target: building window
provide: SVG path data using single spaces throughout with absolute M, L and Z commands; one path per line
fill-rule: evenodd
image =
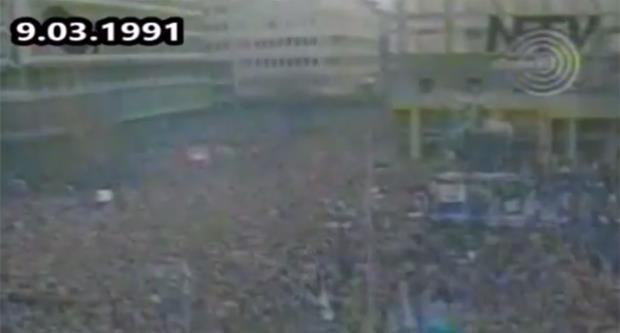
M 312 61 L 312 66 L 318 66 L 319 64 L 319 62 L 317 58 L 312 58 L 311 63 Z
M 287 65 L 288 67 L 292 67 L 294 65 L 293 60 L 294 59 L 287 59 Z
M 284 67 L 285 65 L 285 59 L 281 58 L 278 60 L 279 64 L 280 67 Z
M 287 38 L 286 39 L 286 45 L 288 46 L 292 45 L 293 41 L 293 38 L 289 37 Z

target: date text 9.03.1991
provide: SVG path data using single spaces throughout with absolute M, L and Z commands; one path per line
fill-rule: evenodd
M 93 22 L 85 18 L 79 17 L 62 18 L 54 17 L 41 22 L 31 17 L 23 17 L 12 21 L 10 29 L 12 43 L 20 46 L 39 45 L 70 46 L 93 45 L 121 45 L 125 46 L 140 45 L 150 46 L 159 44 L 176 45 L 182 45 L 184 41 L 183 19 L 179 17 L 174 17 L 163 19 L 153 17 L 141 18 L 126 17 L 122 18 L 109 17 Z

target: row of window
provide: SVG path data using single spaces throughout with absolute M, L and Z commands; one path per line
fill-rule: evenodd
M 255 40 L 254 42 L 248 41 L 242 41 L 239 45 L 243 48 L 249 48 L 252 46 L 259 49 L 264 48 L 273 48 L 287 46 L 315 46 L 319 44 L 319 37 L 313 36 L 315 37 L 286 37 L 270 39 L 265 39 Z M 364 46 L 373 45 L 377 42 L 373 39 L 358 37 L 339 35 L 333 35 L 325 38 L 325 40 L 331 44 L 344 44 L 346 43 L 351 45 L 355 44 Z
M 257 48 L 271 48 L 289 46 L 316 46 L 319 42 L 317 37 L 288 37 L 284 38 L 267 40 L 257 40 L 253 42 L 248 40 L 243 40 L 238 42 L 238 47 L 242 49 L 249 49 L 253 45 Z M 232 47 L 229 41 L 217 41 L 215 42 L 208 42 L 205 47 L 207 52 L 228 50 Z M 364 49 L 368 49 L 368 47 L 372 47 L 369 42 L 369 45 L 362 48 Z
M 316 46 L 318 43 L 318 37 L 284 37 L 282 38 L 272 39 L 268 39 L 256 40 L 253 44 L 255 48 L 269 48 L 287 46 Z
M 377 56 L 355 56 L 351 57 L 326 57 L 321 61 L 317 58 L 313 57 L 303 57 L 281 58 L 276 59 L 272 58 L 245 59 L 240 62 L 240 65 L 247 67 L 263 67 L 267 68 L 286 67 L 310 67 L 319 66 L 321 62 L 326 65 L 362 65 L 375 63 L 379 60 Z
M 266 58 L 248 59 L 242 60 L 241 64 L 247 67 L 255 66 L 256 67 L 274 68 L 277 67 L 314 67 L 319 66 L 319 59 L 310 57 L 296 57 L 292 58 L 288 58 L 270 59 Z

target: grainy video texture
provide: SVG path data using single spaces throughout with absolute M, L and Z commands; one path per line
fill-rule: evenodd
M 75 0 L 0 0 L 1 231 L 0 238 L 0 331 L 10 333 L 307 333 L 506 333 L 613 333 L 620 328 L 619 278 L 620 48 L 620 4 L 613 0 Z M 84 33 L 52 23 L 76 18 L 94 28 Z M 176 24 L 159 27 L 130 19 L 148 17 Z M 34 25 L 12 25 L 15 20 L 30 16 Z M 183 44 L 138 41 L 163 37 Z M 45 44 L 72 35 L 79 42 Z M 130 25 L 104 25 L 113 16 Z M 14 46 L 11 38 L 20 38 L 33 45 Z

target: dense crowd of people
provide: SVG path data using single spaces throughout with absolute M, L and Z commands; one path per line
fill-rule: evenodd
M 10 186 L 14 193 L 2 201 L 3 311 L 2 331 L 25 332 L 183 332 L 194 330 L 218 333 L 255 332 L 360 332 L 367 324 L 387 332 L 399 332 L 424 322 L 442 324 L 451 320 L 464 331 L 476 329 L 533 331 L 542 322 L 553 331 L 584 333 L 589 325 L 608 333 L 618 326 L 615 278 L 604 270 L 593 270 L 583 252 L 568 249 L 562 237 L 553 231 L 514 230 L 508 233 L 444 228 L 425 221 L 412 221 L 408 216 L 413 199 L 410 189 L 415 174 L 390 162 L 375 164 L 374 184 L 368 189 L 366 129 L 363 125 L 343 135 L 341 127 L 307 130 L 297 134 L 284 131 L 276 138 L 265 135 L 243 143 L 215 142 L 185 145 L 142 156 L 138 176 L 131 181 L 96 187 L 65 186 L 52 194 L 35 192 L 26 181 L 15 179 Z M 367 190 L 373 195 L 370 216 L 374 232 L 370 236 L 362 198 Z M 158 263 L 174 257 L 172 274 L 156 274 Z M 571 180 L 561 180 L 557 192 L 577 183 Z M 389 156 L 378 143 L 376 159 Z M 368 281 L 369 266 L 374 272 L 374 281 Z

